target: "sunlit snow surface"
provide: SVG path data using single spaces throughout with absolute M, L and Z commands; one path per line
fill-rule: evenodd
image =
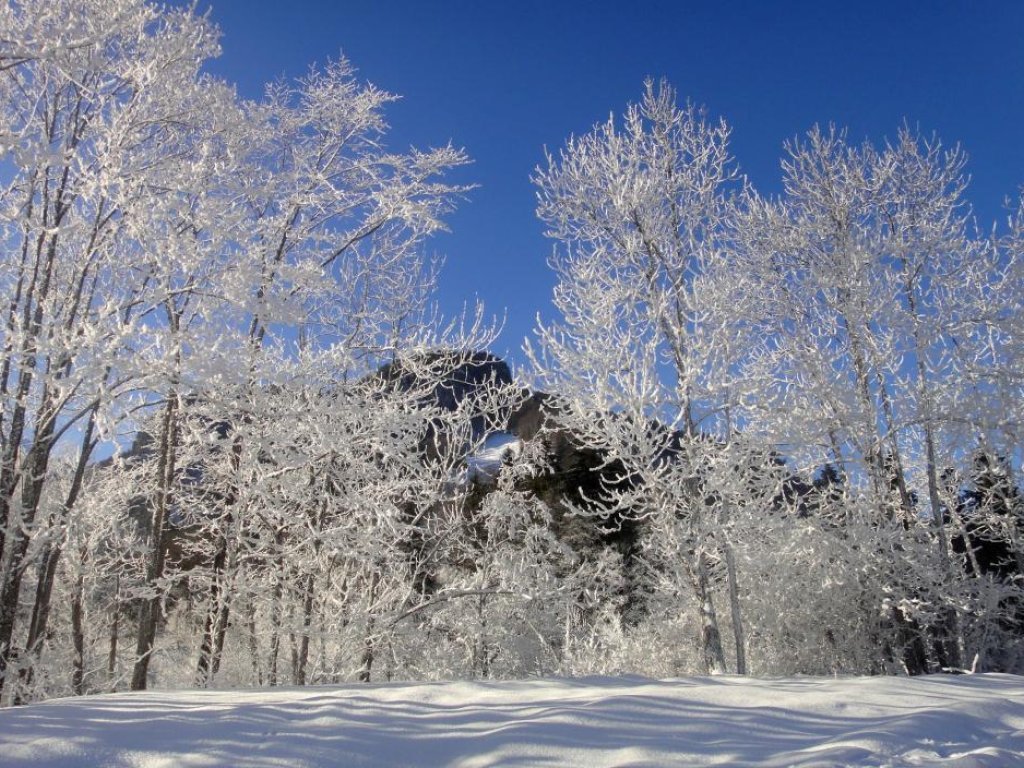
M 874 766 L 1024 766 L 1024 678 L 1002 674 L 954 677 L 750 680 L 736 677 L 656 681 L 639 678 L 602 678 L 295 688 L 253 691 L 151 692 L 67 699 L 0 711 L 0 766 L 288 767 L 309 766 L 662 766 L 670 765 L 793 766 L 869 765 Z
M 521 449 L 522 443 L 517 437 L 505 432 L 495 432 L 487 436 L 481 448 L 467 459 L 467 465 L 470 470 L 471 475 L 493 477 L 497 475 L 503 461 L 510 455 L 517 455 Z

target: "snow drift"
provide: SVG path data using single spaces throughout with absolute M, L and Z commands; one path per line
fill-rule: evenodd
M 794 766 L 864 765 L 877 766 L 1007 766 L 1024 764 L 1024 677 L 990 674 L 954 677 L 752 680 L 738 677 L 676 679 L 604 678 L 371 685 L 239 691 L 142 692 L 64 699 L 0 712 L 0 766 L 214 767 L 387 766 L 663 766 L 667 765 Z

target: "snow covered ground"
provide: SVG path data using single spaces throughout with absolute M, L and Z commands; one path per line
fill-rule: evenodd
M 641 678 L 602 678 L 295 688 L 252 691 L 149 692 L 67 699 L 0 711 L 0 766 L 95 766 L 297 768 L 301 766 L 645 766 L 692 765 L 824 766 L 839 765 L 902 766 L 1024 766 L 1024 678 L 1000 674 L 957 677 L 752 680 L 737 677 L 652 680 Z

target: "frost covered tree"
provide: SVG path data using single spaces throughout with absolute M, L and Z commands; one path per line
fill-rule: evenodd
M 245 362 L 232 376 L 227 368 L 215 369 L 203 385 L 218 392 L 217 399 L 233 426 L 230 455 L 235 476 L 221 490 L 226 503 L 214 533 L 218 544 L 211 598 L 217 606 L 207 619 L 208 629 L 200 660 L 200 679 L 215 668 L 230 610 L 221 582 L 223 565 L 233 557 L 230 544 L 243 517 L 259 451 L 245 445 L 250 423 L 260 432 L 258 403 L 267 387 L 310 389 L 363 376 L 402 349 L 428 344 L 430 321 L 426 306 L 435 281 L 434 265 L 422 259 L 421 242 L 437 229 L 458 188 L 439 181 L 440 173 L 465 161 L 465 155 L 451 148 L 400 155 L 387 152 L 380 144 L 385 127 L 381 109 L 395 97 L 357 81 L 350 65 L 341 60 L 293 85 L 275 84 L 261 102 L 242 105 L 240 120 L 231 126 L 233 166 L 220 193 L 231 195 L 230 231 L 222 246 L 234 256 L 235 268 L 227 280 L 229 308 L 221 338 L 222 356 Z M 300 366 L 281 366 L 282 355 L 297 360 Z
M 128 600 L 139 607 L 133 687 L 144 688 L 170 586 L 180 582 L 182 563 L 167 563 L 166 550 L 185 519 L 202 528 L 214 542 L 200 678 L 214 669 L 229 617 L 226 565 L 253 515 L 247 500 L 260 477 L 283 469 L 268 470 L 262 400 L 298 382 L 306 395 L 367 377 L 387 359 L 435 344 L 486 344 L 486 333 L 442 333 L 427 305 L 437 270 L 420 252 L 460 189 L 439 179 L 444 171 L 466 161 L 453 147 L 396 154 L 384 149 L 382 108 L 394 97 L 357 80 L 349 63 L 337 61 L 295 83 L 274 84 L 260 101 L 241 102 L 229 87 L 201 73 L 203 62 L 217 52 L 217 29 L 189 10 L 162 9 L 138 0 L 100 3 L 68 2 L 8 4 L 0 13 L 3 128 L 0 144 L 6 165 L 2 220 L 6 245 L 2 276 L 5 301 L 0 386 L 3 408 L 0 472 L 0 686 L 21 639 L 15 630 L 26 620 L 25 668 L 42 649 L 54 580 L 95 446 L 142 427 L 154 438 L 137 472 L 150 473 L 141 493 L 148 566 Z M 204 515 L 188 510 L 211 424 L 232 424 L 226 472 L 210 473 Z M 50 455 L 70 441 L 78 445 L 72 482 L 55 489 L 44 516 Z M 24 575 L 40 557 L 32 616 L 18 615 Z M 408 441 L 366 455 L 407 454 Z
M 553 259 L 559 320 L 541 329 L 531 356 L 540 381 L 556 395 L 552 418 L 603 457 L 601 498 L 579 505 L 578 514 L 622 513 L 644 521 L 646 557 L 663 596 L 687 580 L 701 616 L 704 669 L 722 670 L 725 658 L 715 599 L 728 594 L 737 667 L 743 669 L 748 644 L 754 669 L 841 668 L 915 672 L 967 665 L 1007 638 L 998 628 L 1013 592 L 971 579 L 950 543 L 949 525 L 959 525 L 948 473 L 965 475 L 977 439 L 1011 456 L 1018 448 L 1019 357 L 1014 350 L 1020 313 L 1019 221 L 1003 239 L 978 237 L 965 201 L 964 155 L 904 129 L 884 147 L 850 145 L 841 131 L 816 129 L 786 149 L 783 195 L 767 200 L 748 187 L 726 196 L 731 177 L 724 126 L 709 126 L 697 110 L 676 108 L 671 90 L 649 84 L 642 103 L 570 143 L 537 174 L 540 216 L 559 245 Z M 810 586 L 822 578 L 845 594 L 835 611 L 835 594 Z M 817 639 L 797 650 L 795 626 Z M 806 579 L 799 603 L 783 600 Z M 827 575 L 831 569 L 859 573 L 858 579 Z M 758 583 L 783 602 L 766 602 Z
M 861 524 L 901 526 L 908 533 L 903 548 L 918 547 L 919 534 L 934 541 L 935 557 L 921 553 L 916 562 L 921 571 L 894 575 L 887 589 L 904 597 L 894 603 L 893 624 L 917 632 L 927 624 L 940 641 L 935 651 L 922 648 L 911 666 L 918 671 L 944 664 L 959 665 L 967 650 L 960 627 L 958 581 L 962 570 L 950 556 L 942 468 L 961 465 L 987 419 L 967 371 L 975 368 L 994 374 L 987 349 L 993 328 L 991 306 L 1008 307 L 1007 298 L 992 289 L 1005 269 L 993 244 L 972 236 L 964 197 L 963 154 L 905 130 L 880 150 L 869 144 L 851 146 L 841 131 L 813 129 L 804 140 L 790 145 L 783 165 L 785 194 L 771 201 L 749 193 L 734 229 L 743 319 L 752 331 L 746 375 L 767 385 L 751 403 L 751 425 L 791 452 L 803 466 L 833 463 L 850 482 Z M 918 598 L 918 585 L 928 582 L 942 583 L 926 602 Z
M 191 167 L 187 159 L 216 88 L 200 81 L 198 63 L 216 49 L 215 36 L 206 21 L 184 12 L 161 12 L 138 1 L 101 4 L 30 2 L 6 5 L 0 13 L 0 66 L 3 70 L 2 88 L 4 177 L 2 220 L 6 257 L 3 262 L 4 319 L 0 390 L 4 402 L 0 470 L 0 536 L 4 559 L 0 606 L 0 685 L 4 684 L 14 647 L 19 597 L 30 541 L 40 529 L 39 509 L 46 492 L 49 459 L 62 443 L 78 443 L 78 471 L 54 519 L 29 634 L 27 664 L 45 630 L 49 597 L 62 531 L 79 495 L 83 470 L 99 437 L 111 437 L 129 387 L 138 387 L 140 372 L 124 360 L 147 309 L 163 300 L 148 271 L 157 256 L 138 247 L 139 224 L 154 201 L 177 199 L 176 180 Z
M 534 176 L 538 191 L 538 214 L 559 246 L 550 262 L 559 279 L 554 300 L 562 319 L 538 330 L 538 346 L 529 352 L 540 382 L 558 397 L 557 421 L 581 442 L 617 465 L 620 477 L 606 484 L 607 509 L 647 520 L 684 574 L 700 616 L 705 669 L 724 673 L 726 664 L 712 591 L 712 562 L 719 559 L 702 474 L 718 434 L 727 434 L 730 350 L 717 310 L 724 224 L 729 210 L 724 193 L 735 175 L 727 150 L 728 127 L 709 121 L 697 107 L 678 107 L 671 87 L 648 82 L 641 103 L 629 107 L 621 122 L 611 118 L 583 137 L 574 138 Z
M 532 397 L 486 349 L 495 336 L 478 311 L 451 322 L 430 305 L 440 266 L 422 251 L 465 188 L 444 177 L 467 159 L 457 148 L 390 152 L 384 113 L 393 96 L 359 80 L 349 62 L 338 59 L 247 101 L 202 69 L 218 49 L 218 31 L 206 17 L 137 0 L 24 0 L 0 8 L 0 514 L 0 701 L 158 685 L 275 685 L 405 677 L 503 676 L 555 671 L 915 672 L 954 667 L 1020 669 L 1022 361 L 1024 350 L 1024 208 L 1012 214 L 1008 233 L 978 236 L 965 202 L 964 155 L 906 130 L 884 146 L 851 145 L 842 132 L 816 129 L 787 148 L 782 195 L 768 200 L 741 183 L 727 151 L 729 129 L 692 106 L 680 107 L 670 86 L 647 83 L 641 102 L 570 142 L 535 173 L 539 214 L 555 242 L 557 320 L 541 327 L 529 355 L 545 396 Z M 487 481 L 474 480 L 472 457 L 529 397 L 542 433 Z M 577 459 L 562 478 L 555 444 Z

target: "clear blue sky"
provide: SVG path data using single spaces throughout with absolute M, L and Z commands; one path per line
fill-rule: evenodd
M 818 122 L 847 126 L 853 140 L 891 138 L 904 120 L 967 150 L 973 182 L 968 194 L 983 225 L 1005 217 L 1004 200 L 1024 185 L 1024 2 L 766 2 L 561 2 L 462 0 L 200 0 L 223 30 L 223 55 L 210 69 L 237 84 L 243 96 L 255 97 L 270 78 L 303 75 L 311 64 L 345 53 L 365 79 L 404 98 L 388 110 L 391 149 L 458 144 L 475 159 L 456 179 L 481 185 L 450 219 L 452 232 L 435 238 L 429 248 L 447 258 L 439 301 L 448 313 L 478 295 L 492 312 L 508 312 L 508 323 L 494 351 L 516 357 L 538 311 L 549 316 L 553 281 L 545 262 L 552 249 L 535 217 L 530 173 L 543 159 L 543 147 L 558 149 L 570 134 L 581 133 L 640 96 L 644 77 L 669 78 L 683 98 L 702 104 L 733 126 L 733 155 L 761 192 L 777 191 L 782 143 Z

